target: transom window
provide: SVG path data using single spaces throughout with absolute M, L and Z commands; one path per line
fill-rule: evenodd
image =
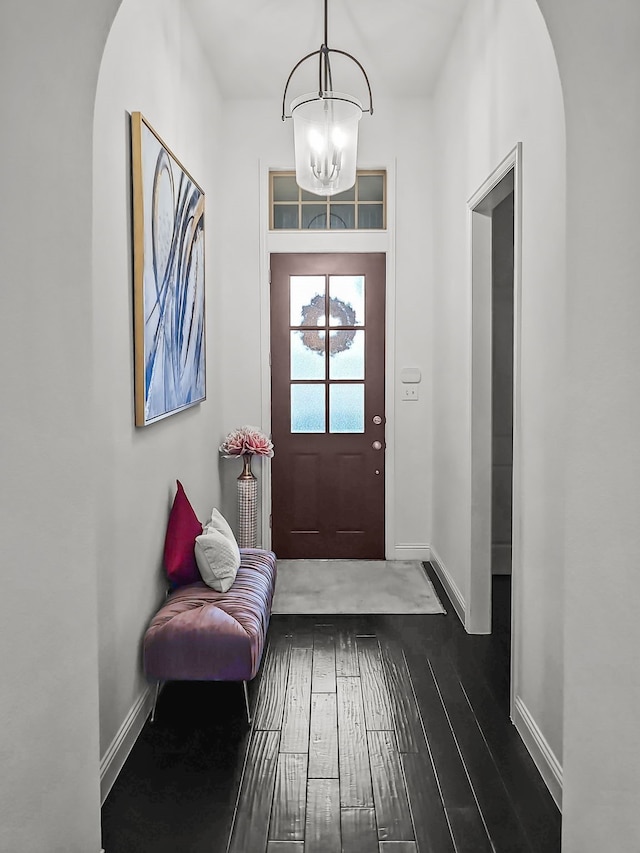
M 270 172 L 270 230 L 358 230 L 386 228 L 386 171 L 358 171 L 355 186 L 344 192 L 329 197 L 316 195 L 298 187 L 294 172 Z

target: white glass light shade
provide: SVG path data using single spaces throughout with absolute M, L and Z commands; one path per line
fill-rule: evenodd
M 334 92 L 330 92 L 319 98 L 317 93 L 302 95 L 291 103 L 291 114 L 293 119 L 296 174 L 296 181 L 302 189 L 320 195 L 330 196 L 348 189 L 355 184 L 358 134 L 358 124 L 363 112 L 360 102 L 352 96 Z

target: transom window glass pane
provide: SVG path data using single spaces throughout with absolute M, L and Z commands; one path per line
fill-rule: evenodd
M 318 229 L 326 230 L 327 216 L 327 209 L 326 204 L 310 204 L 302 206 L 302 228 L 311 230 Z
M 322 196 L 311 192 L 306 190 L 301 190 L 301 197 L 302 201 L 314 201 L 318 200 L 319 201 L 326 202 L 326 196 Z M 295 183 L 295 176 L 293 179 Z
M 358 197 L 359 201 L 383 201 L 384 188 L 382 175 L 363 175 L 359 177 L 358 186 Z
M 330 344 L 329 377 L 335 380 L 352 380 L 357 379 L 364 380 L 365 376 L 364 370 L 365 366 L 365 334 L 363 330 L 358 331 L 350 330 L 330 331 Z
M 383 206 L 376 204 L 364 204 L 358 206 L 358 229 L 383 229 Z
M 330 276 L 329 283 L 330 307 L 330 317 L 329 326 L 365 326 L 364 304 L 365 286 L 365 277 L 360 275 L 350 276 Z
M 334 230 L 345 229 L 355 229 L 355 204 L 330 204 L 330 228 Z
M 325 325 L 325 297 L 326 281 L 325 276 L 290 276 L 290 326 Z
M 280 201 L 298 201 L 298 187 L 294 176 L 274 176 L 273 181 L 273 200 L 277 202 Z
M 289 204 L 274 204 L 274 228 L 279 229 L 299 229 L 298 206 Z
M 290 379 L 295 380 L 325 380 L 325 352 L 326 346 L 325 331 L 311 328 L 307 331 L 291 331 L 290 362 Z M 343 378 L 363 378 L 357 376 Z
M 291 388 L 291 433 L 325 433 L 325 384 L 293 384 Z
M 355 201 L 355 185 L 349 189 L 342 192 L 334 195 L 331 199 L 333 201 Z
M 364 384 L 331 384 L 329 388 L 329 400 L 330 412 L 329 433 L 364 433 Z

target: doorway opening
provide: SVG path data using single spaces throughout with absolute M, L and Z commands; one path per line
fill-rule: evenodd
M 495 642 L 497 667 L 494 673 L 496 692 L 513 712 L 515 645 L 517 641 L 515 595 L 518 578 L 519 463 L 518 402 L 519 373 L 520 237 L 520 204 L 519 178 L 520 148 L 519 144 L 470 200 L 472 262 L 472 417 L 471 421 L 472 471 L 471 538 L 471 572 L 466 626 L 470 633 L 493 633 Z
M 508 706 L 511 653 L 511 614 L 513 459 L 513 388 L 514 272 L 514 194 L 513 189 L 493 210 L 491 215 L 492 315 L 492 374 L 491 378 L 492 414 L 491 568 L 492 578 L 491 602 L 492 606 L 491 630 L 496 640 L 496 659 L 500 665 L 495 673 L 497 695 Z

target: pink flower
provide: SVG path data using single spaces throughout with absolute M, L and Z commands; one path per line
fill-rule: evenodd
M 226 458 L 234 457 L 246 454 L 253 455 L 258 455 L 270 457 L 274 456 L 273 445 L 270 439 L 256 427 L 244 426 L 234 430 L 229 433 L 222 444 L 219 448 Z

